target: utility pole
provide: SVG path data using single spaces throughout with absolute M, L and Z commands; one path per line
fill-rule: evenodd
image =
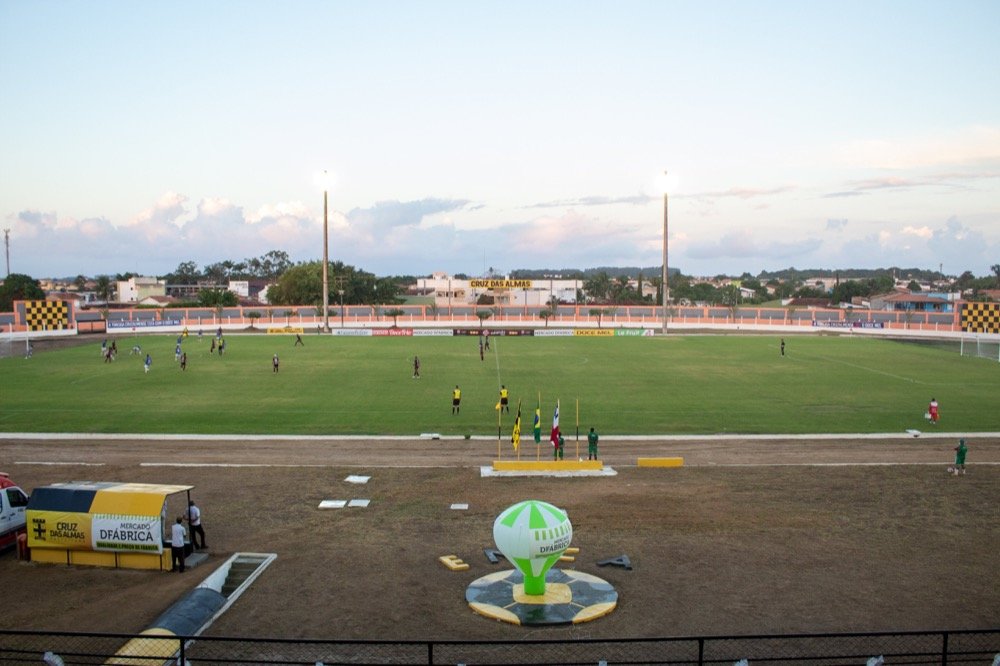
M 10 229 L 8 228 L 4 230 L 5 240 L 6 269 L 6 276 L 10 276 L 10 263 L 9 248 L 10 246 L 9 241 Z

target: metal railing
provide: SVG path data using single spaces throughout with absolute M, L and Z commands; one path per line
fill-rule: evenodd
M 881 656 L 886 664 L 992 664 L 1000 652 L 1000 629 L 940 631 L 691 637 L 624 639 L 470 641 L 305 640 L 301 639 L 163 636 L 98 633 L 70 633 L 0 630 L 0 664 L 163 664 L 264 665 L 279 664 L 456 665 L 529 665 L 564 666 L 590 664 L 627 665 L 690 664 L 733 664 L 746 658 L 748 664 L 807 664 L 821 666 L 866 663 Z

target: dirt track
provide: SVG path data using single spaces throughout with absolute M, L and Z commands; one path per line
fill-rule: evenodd
M 496 457 L 496 442 L 455 440 L 315 441 L 0 441 L 0 468 L 26 487 L 83 479 L 191 484 L 204 511 L 211 561 L 183 575 L 26 564 L 5 553 L 0 560 L 7 609 L 0 622 L 2 628 L 137 632 L 235 551 L 276 552 L 279 558 L 210 630 L 209 634 L 339 638 L 485 638 L 618 636 L 1000 627 L 1000 513 L 1000 463 L 1000 443 L 994 439 L 971 439 L 968 476 L 957 478 L 944 473 L 956 441 L 950 437 L 879 440 L 720 440 L 637 442 L 602 439 L 602 457 L 618 476 L 594 478 L 482 478 L 478 468 Z M 464 588 L 475 578 L 497 570 L 481 553 L 492 544 L 492 520 L 508 505 L 525 498 L 544 499 L 569 510 L 580 554 L 572 566 L 610 581 L 620 593 L 619 607 L 609 616 L 588 624 L 531 632 L 478 617 L 464 603 Z M 636 456 L 684 456 L 684 469 L 636 469 Z M 316 508 L 321 499 L 371 498 L 370 508 L 322 512 Z M 473 565 L 468 572 L 448 572 L 435 558 L 452 552 Z M 598 568 L 595 561 L 628 553 L 635 569 Z M 364 487 L 343 482 L 347 474 L 370 474 L 372 480 Z M 469 511 L 450 511 L 452 502 L 469 502 Z M 523 457 L 535 457 L 530 443 Z

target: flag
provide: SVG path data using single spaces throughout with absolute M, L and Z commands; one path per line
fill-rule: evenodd
M 541 428 L 540 413 L 540 405 L 536 408 L 534 418 L 533 429 L 534 439 L 536 444 L 540 443 Z
M 555 408 L 550 439 L 554 446 L 558 446 L 558 440 L 560 432 L 559 425 L 559 402 L 557 399 L 557 404 Z
M 521 423 L 521 408 L 520 401 L 519 399 L 518 407 L 514 423 L 511 439 L 512 446 L 515 452 L 518 451 L 520 439 Z

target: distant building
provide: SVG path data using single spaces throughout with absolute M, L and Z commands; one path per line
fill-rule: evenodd
M 117 282 L 117 289 L 118 301 L 121 303 L 138 303 L 142 300 L 150 296 L 166 296 L 166 284 L 165 280 L 160 280 L 154 277 L 133 277 L 128 280 Z
M 954 312 L 954 302 L 947 298 L 937 295 L 918 293 L 913 293 L 908 292 L 897 292 L 872 296 L 870 300 L 872 310 L 912 312 Z

